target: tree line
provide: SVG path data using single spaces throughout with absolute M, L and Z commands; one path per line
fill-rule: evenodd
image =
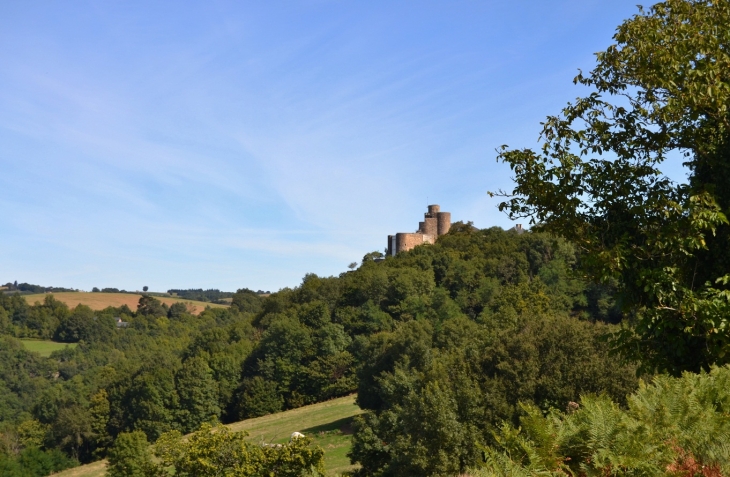
M 305 276 L 300 286 L 264 297 L 245 288 L 234 294 L 230 308 L 209 309 L 193 317 L 182 304 L 168 307 L 152 296 L 142 296 L 135 311 L 125 306 L 95 311 L 81 304 L 72 309 L 50 296 L 31 306 L 20 296 L 0 297 L 0 326 L 3 352 L 0 409 L 4 439 L 17 443 L 4 448 L 5 455 L 19 457 L 21 428 L 36 428 L 41 449 L 56 449 L 83 463 L 104 457 L 120 433 L 141 432 L 150 443 L 172 430 L 187 434 L 210 422 L 233 422 L 357 392 L 360 405 L 372 413 L 359 425 L 353 457 L 365 467 L 386 461 L 385 454 L 363 451 L 367 434 L 386 441 L 394 430 L 384 425 L 390 413 L 423 408 L 415 400 L 438 382 L 442 393 L 467 392 L 458 398 L 472 403 L 455 422 L 481 416 L 472 422 L 482 430 L 468 433 L 472 447 L 465 454 L 453 453 L 455 460 L 471 464 L 479 446 L 489 442 L 490 429 L 504 419 L 517 419 L 519 402 L 527 399 L 546 409 L 559 406 L 585 392 L 607 391 L 618 400 L 637 387 L 635 367 L 617 362 L 602 339 L 621 317 L 610 287 L 589 284 L 572 273 L 580 260 L 572 244 L 547 234 L 517 234 L 496 228 L 481 230 L 458 222 L 439 243 L 376 262 L 368 253 L 358 269 L 333 277 Z M 28 336 L 78 343 L 77 347 L 55 352 L 48 359 L 26 351 L 16 338 Z M 129 324 L 117 328 L 117 319 Z M 449 410 L 441 404 L 433 409 Z

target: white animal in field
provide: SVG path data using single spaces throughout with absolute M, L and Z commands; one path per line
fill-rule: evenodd
M 299 432 L 293 432 L 290 437 L 290 441 L 300 438 L 306 437 L 303 434 Z

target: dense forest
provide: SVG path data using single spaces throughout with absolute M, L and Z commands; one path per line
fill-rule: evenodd
M 229 309 L 209 309 L 197 316 L 188 315 L 185 306 L 164 306 L 152 296 L 143 296 L 136 311 L 117 307 L 95 312 L 82 305 L 70 309 L 47 294 L 44 302 L 29 306 L 21 296 L 3 296 L 0 301 L 2 424 L 4 466 L 21 465 L 27 452 L 58 457 L 57 449 L 70 459 L 87 462 L 104 457 L 115 437 L 123 432 L 141 431 L 151 443 L 168 431 L 192 432 L 208 421 L 232 422 L 357 392 L 360 406 L 373 411 L 360 424 L 352 457 L 366 466 L 398 466 L 388 458 L 402 450 L 369 449 L 369 439 L 387 440 L 394 430 L 387 425 L 397 413 L 428 412 L 417 399 L 445 399 L 432 410 L 452 413 L 467 426 L 452 438 L 451 469 L 475 464 L 481 446 L 491 442 L 491 433 L 504 419 L 517 423 L 520 402 L 530 402 L 544 409 L 561 408 L 584 393 L 604 391 L 620 402 L 637 387 L 636 369 L 611 356 L 604 338 L 621 316 L 611 297 L 611 289 L 587 284 L 572 273 L 579 258 L 571 244 L 546 234 L 505 232 L 497 228 L 482 230 L 458 222 L 440 242 L 376 262 L 369 253 L 358 269 L 329 279 L 307 274 L 298 288 L 284 289 L 265 298 L 246 289 L 235 293 Z M 38 337 L 79 344 L 43 358 L 25 350 L 16 337 Z M 455 399 L 461 403 L 458 410 L 445 405 Z M 425 416 L 412 415 L 414 427 Z M 117 319 L 129 324 L 118 328 Z

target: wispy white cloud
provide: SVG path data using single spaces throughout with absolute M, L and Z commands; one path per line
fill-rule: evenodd
M 336 274 L 370 250 L 383 248 L 387 233 L 415 229 L 427 201 L 438 202 L 458 220 L 473 220 L 478 226 L 510 225 L 485 192 L 509 185 L 509 170 L 494 162 L 494 148 L 506 141 L 514 146 L 533 146 L 541 119 L 578 94 L 568 82 L 576 68 L 590 66 L 590 53 L 606 45 L 616 23 L 635 11 L 632 2 L 563 1 L 541 6 L 533 2 L 427 3 L 418 7 L 385 3 L 291 2 L 284 5 L 245 5 L 233 2 L 180 6 L 176 3 L 99 3 L 38 9 L 29 4 L 0 7 L 0 109 L 0 208 L 0 237 L 10 257 L 0 261 L 0 277 L 79 287 L 103 286 L 140 287 L 139 282 L 161 289 L 172 286 L 277 288 L 296 284 L 305 273 Z

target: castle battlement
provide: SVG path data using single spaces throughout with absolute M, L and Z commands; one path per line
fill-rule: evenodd
M 399 233 L 388 236 L 387 255 L 395 255 L 400 252 L 410 250 L 416 246 L 425 243 L 433 244 L 439 236 L 446 234 L 449 230 L 451 225 L 451 212 L 440 212 L 440 205 L 428 205 L 428 210 L 424 215 L 424 221 L 420 222 L 418 230 L 414 233 Z

